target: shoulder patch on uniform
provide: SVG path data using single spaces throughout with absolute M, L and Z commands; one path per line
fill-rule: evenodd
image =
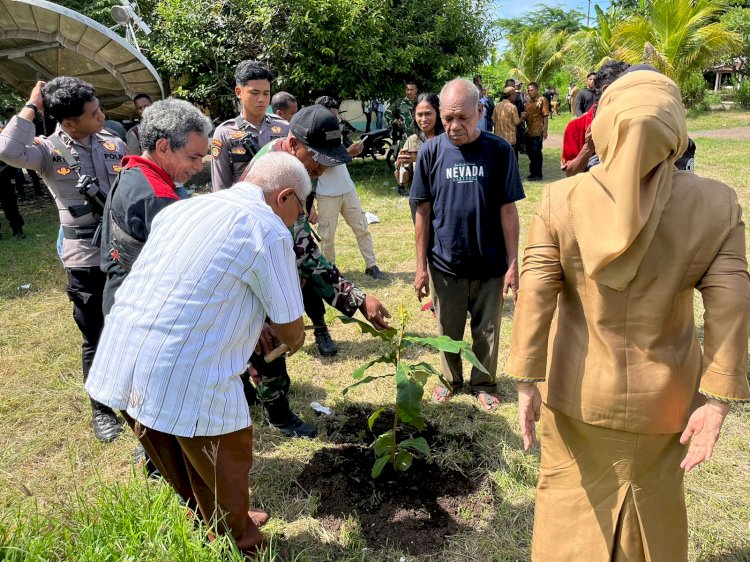
M 56 171 L 58 175 L 66 176 L 70 174 L 71 173 L 71 169 L 67 167 L 61 167 L 63 168 L 58 168 Z
M 122 169 L 123 168 L 119 165 L 112 165 L 112 169 L 115 173 L 119 173 Z
M 282 129 L 280 126 L 276 125 L 275 125 L 271 127 L 271 131 L 276 134 L 277 134 L 281 133 Z
M 223 143 L 222 142 L 221 140 L 214 138 L 212 141 L 211 145 L 217 147 L 221 148 Z
M 211 154 L 214 159 L 218 159 L 220 155 L 221 151 L 221 150 L 220 146 L 214 145 L 211 149 Z

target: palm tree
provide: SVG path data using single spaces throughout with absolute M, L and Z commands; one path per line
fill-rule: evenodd
M 741 43 L 740 36 L 728 30 L 718 19 L 723 11 L 723 4 L 714 0 L 652 0 L 644 3 L 646 13 L 635 13 L 617 26 L 612 34 L 613 43 L 617 46 L 616 56 L 632 64 L 649 63 L 679 83 L 692 73 L 704 69 L 739 47 Z
M 613 6 L 605 13 L 599 6 L 595 4 L 596 20 L 596 26 L 578 31 L 568 38 L 565 48 L 569 67 L 573 74 L 582 78 L 591 71 L 597 69 L 609 60 L 618 58 L 618 47 L 614 40 L 614 33 L 618 24 L 622 22 L 626 15 L 624 11 Z
M 556 33 L 549 29 L 536 31 L 526 30 L 520 33 L 509 37 L 509 45 L 504 54 L 505 61 L 511 68 L 511 73 L 525 83 L 534 82 L 541 84 L 546 82 L 563 65 L 565 53 L 564 49 L 566 36 L 565 32 Z

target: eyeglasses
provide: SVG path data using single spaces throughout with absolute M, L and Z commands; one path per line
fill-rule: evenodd
M 309 215 L 305 206 L 296 193 L 294 193 L 294 196 L 299 205 L 301 209 L 300 216 L 304 216 L 304 218 L 309 220 Z

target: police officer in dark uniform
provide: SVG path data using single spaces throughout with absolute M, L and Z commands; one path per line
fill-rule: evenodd
M 211 145 L 211 172 L 213 191 L 228 188 L 238 181 L 247 166 L 260 148 L 269 142 L 288 135 L 289 123 L 277 115 L 266 113 L 271 97 L 271 84 L 276 76 L 263 64 L 252 60 L 245 60 L 238 65 L 235 73 L 236 83 L 235 92 L 241 103 L 241 113 L 234 118 L 226 121 L 216 128 Z
M 0 159 L 15 167 L 35 170 L 42 176 L 56 202 L 64 236 L 62 258 L 68 278 L 67 293 L 73 304 L 73 316 L 83 336 L 82 361 L 84 381 L 88 374 L 103 325 L 102 298 L 105 276 L 99 267 L 100 250 L 95 241 L 101 218 L 92 212 L 92 204 L 81 191 L 85 189 L 89 196 L 102 202 L 119 172 L 123 156 L 127 153 L 125 143 L 118 137 L 104 129 L 105 118 L 93 87 L 84 81 L 69 77 L 58 77 L 47 83 L 37 82 L 27 103 L 0 134 Z M 92 400 L 94 434 L 99 441 L 107 442 L 116 438 L 122 430 L 113 410 Z M 58 122 L 55 132 L 48 137 L 35 138 L 34 118 L 44 111 Z

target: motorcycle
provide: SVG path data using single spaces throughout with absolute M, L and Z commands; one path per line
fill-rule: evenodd
M 357 157 L 364 159 L 371 156 L 373 160 L 385 159 L 386 163 L 390 170 L 395 170 L 395 163 L 398 141 L 393 139 L 395 130 L 391 128 L 374 129 L 367 133 L 362 133 L 358 140 L 362 142 L 363 148 L 362 152 Z M 345 112 L 339 111 L 339 117 L 342 128 L 342 134 L 345 140 L 348 139 L 350 134 L 359 132 L 342 114 Z

